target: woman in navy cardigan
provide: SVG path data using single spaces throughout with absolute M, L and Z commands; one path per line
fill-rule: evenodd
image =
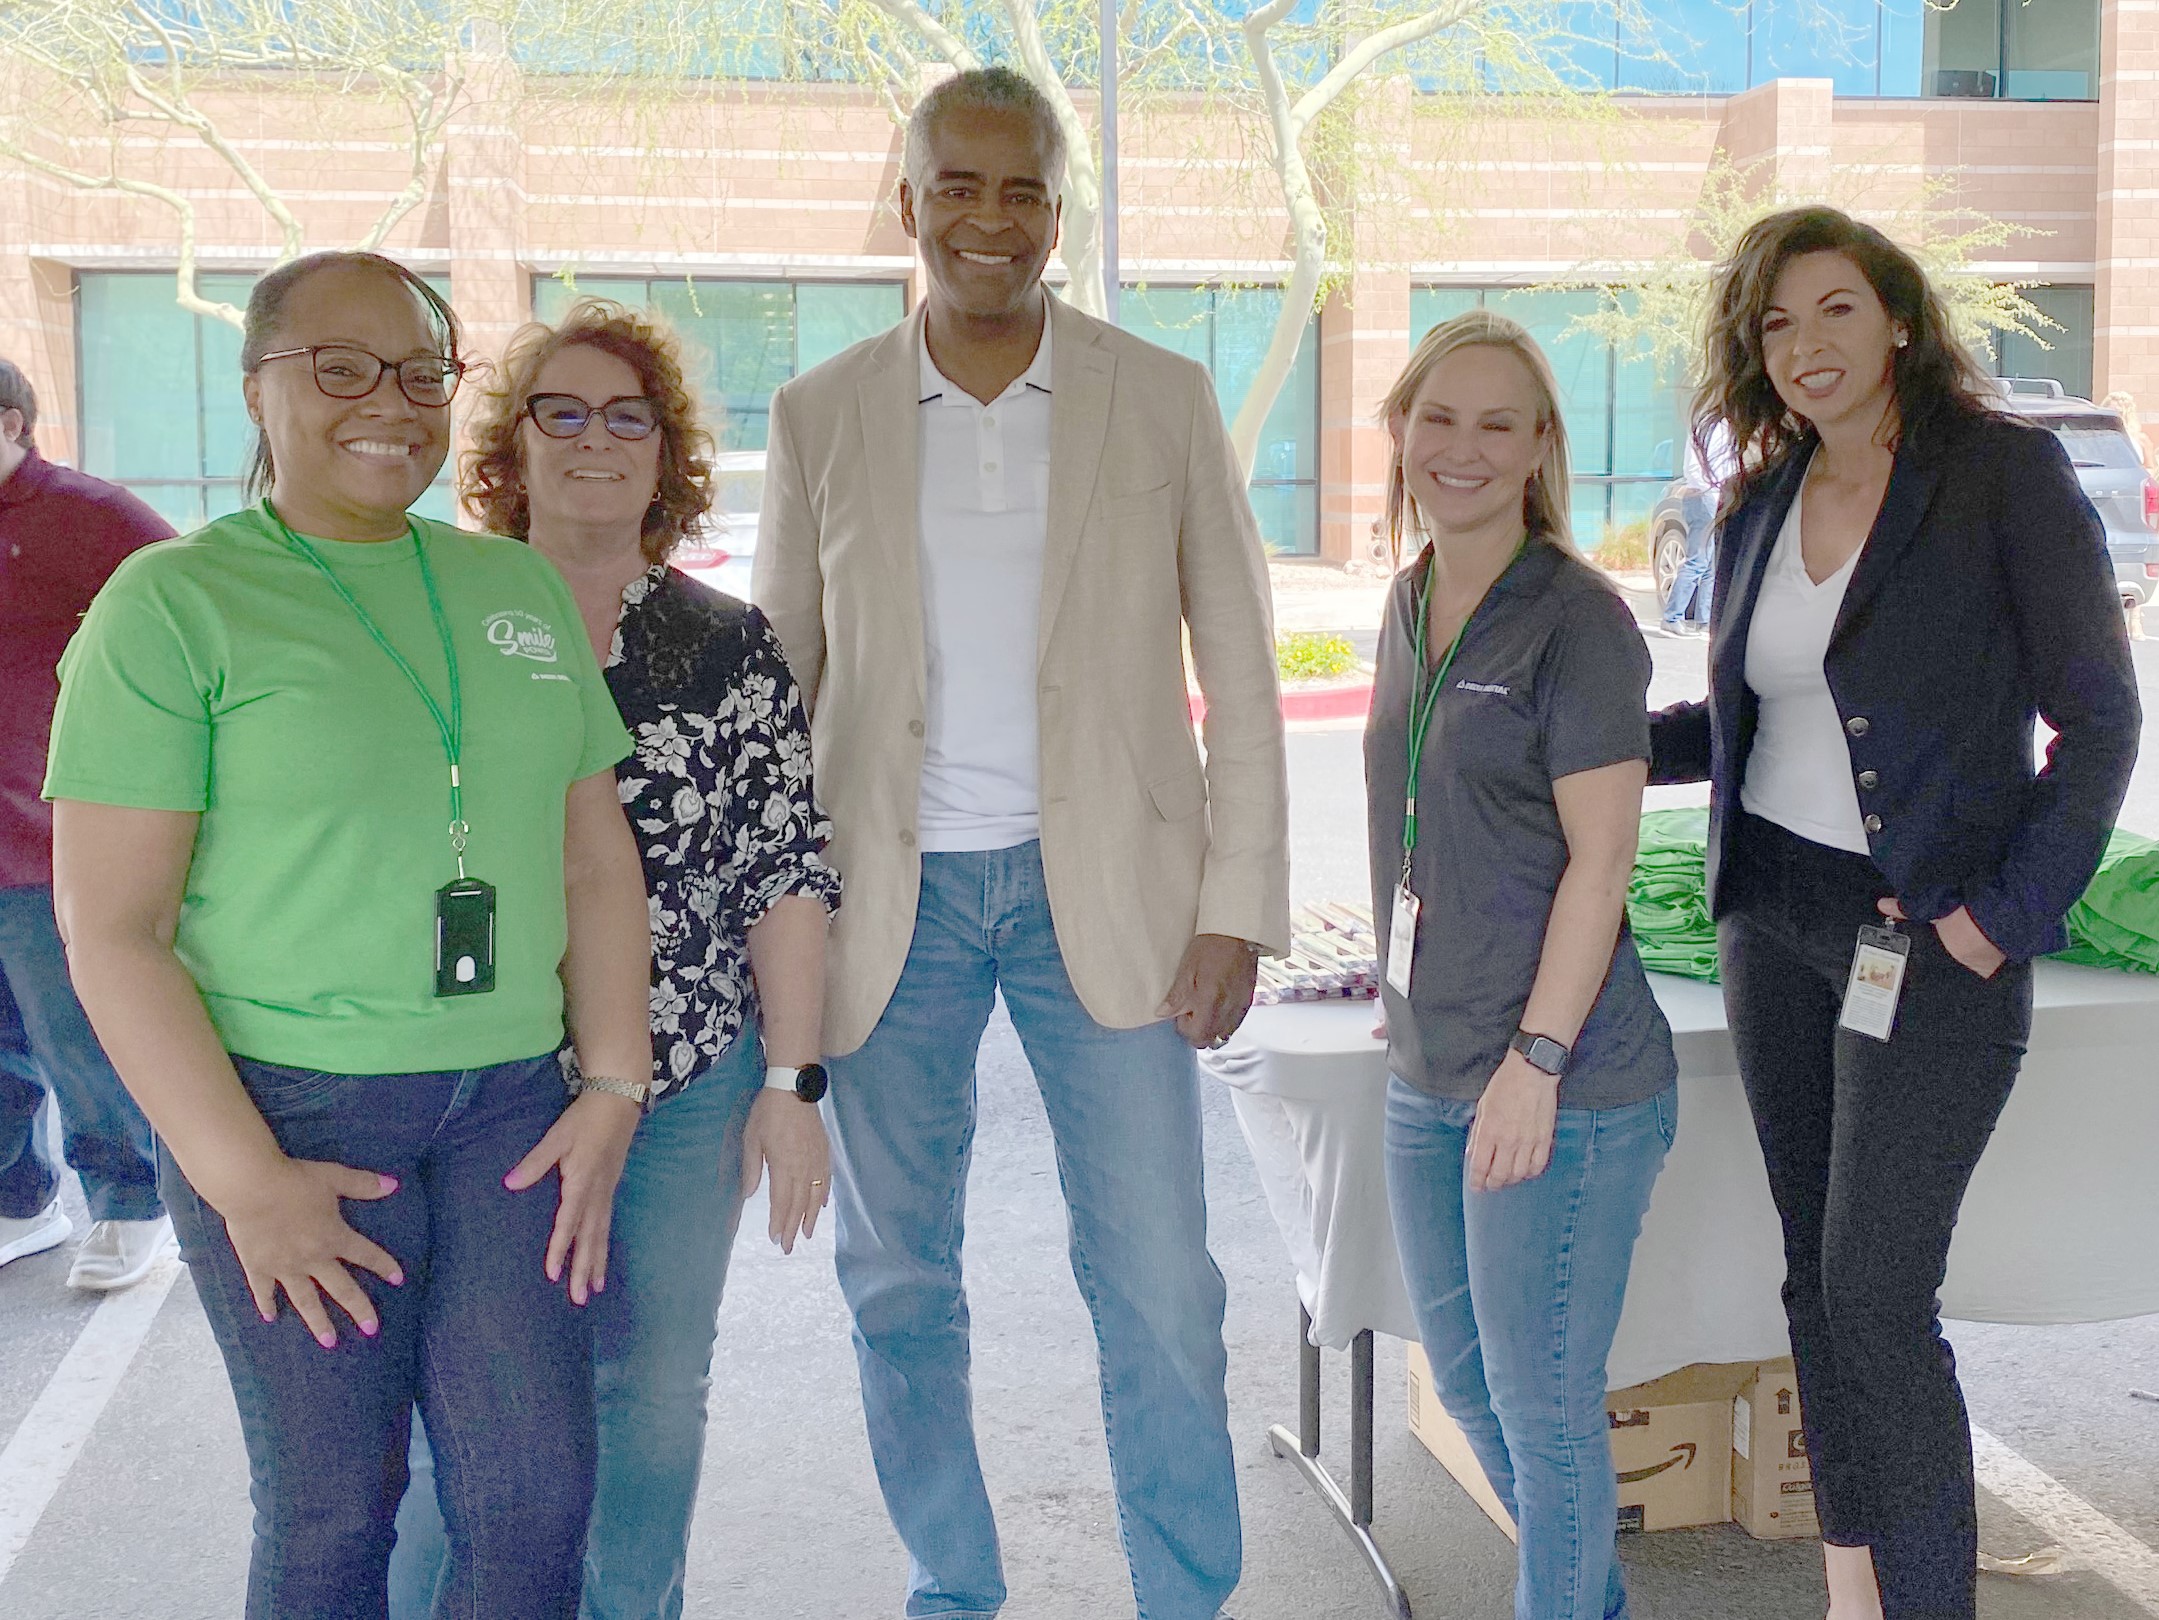
M 2013 1084 L 2031 1027 L 2031 959 L 2065 945 L 2064 915 L 2093 875 L 2134 764 L 2141 712 L 2100 524 L 2053 436 L 1992 408 L 1993 390 L 1958 344 L 1917 263 L 1874 229 L 1818 206 L 1780 213 L 1754 225 L 1717 274 L 1696 419 L 1729 431 L 1743 469 L 1723 493 L 1708 698 L 1654 717 L 1652 782 L 1712 782 L 1708 879 L 1731 1029 L 1785 1237 L 1787 1305 L 1824 1541 L 1832 1620 L 1968 1620 L 1975 1614 L 1976 1518 L 1968 1423 L 1936 1301 L 1959 1203 Z M 1869 926 L 1868 982 L 1846 997 Z M 2035 718 L 2056 734 L 2035 772 Z

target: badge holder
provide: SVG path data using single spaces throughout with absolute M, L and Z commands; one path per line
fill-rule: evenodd
M 1886 1043 L 1891 1039 L 1908 963 L 1911 940 L 1897 930 L 1894 919 L 1879 925 L 1861 926 L 1838 1026 Z
M 467 826 L 460 818 L 451 825 L 451 842 L 457 857 L 459 877 L 436 892 L 435 995 L 445 997 L 490 993 L 495 987 L 495 941 L 496 891 L 493 886 L 465 874 L 463 855 Z M 459 785 L 453 767 L 453 787 Z

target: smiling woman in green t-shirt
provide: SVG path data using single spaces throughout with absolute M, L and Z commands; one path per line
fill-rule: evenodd
M 248 1617 L 379 1612 L 414 1401 L 436 1438 L 457 1613 L 574 1615 L 594 1464 L 586 1298 L 603 1285 L 611 1200 L 652 1069 L 646 1009 L 649 939 L 641 872 L 610 769 L 630 748 L 562 577 L 530 548 L 408 517 L 446 458 L 459 363 L 455 316 L 415 275 L 379 255 L 326 252 L 272 271 L 250 298 L 242 358 L 265 501 L 130 559 L 99 596 L 65 656 L 46 793 L 55 803 L 57 905 L 77 988 L 103 1044 L 162 1139 L 161 1185 L 236 1390 L 259 1507 Z M 565 1002 L 584 1091 L 566 1106 L 555 1053 L 565 1037 Z M 534 1187 L 554 1172 L 556 1208 Z M 330 1303 L 358 1330 L 340 1337 Z

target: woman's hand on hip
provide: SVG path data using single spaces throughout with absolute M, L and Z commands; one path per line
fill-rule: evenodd
M 625 1097 L 589 1090 L 574 1099 L 530 1153 L 505 1177 L 505 1186 L 517 1193 L 537 1184 L 551 1168 L 559 1173 L 561 1184 L 558 1212 L 545 1254 L 544 1269 L 549 1282 L 561 1282 L 567 1260 L 570 1298 L 579 1306 L 604 1288 L 613 1196 L 641 1116 L 639 1105 Z
M 742 1198 L 752 1196 L 769 1168 L 771 1182 L 768 1198 L 770 1239 L 789 1255 L 799 1234 L 803 1240 L 813 1236 L 819 1214 L 829 1201 L 830 1158 L 828 1141 L 817 1106 L 780 1090 L 765 1089 L 755 1101 L 743 1135 Z
M 337 1336 L 324 1296 L 338 1303 L 364 1336 L 379 1332 L 379 1317 L 366 1291 L 346 1266 L 364 1267 L 392 1285 L 401 1285 L 405 1274 L 393 1256 L 345 1222 L 340 1205 L 341 1199 L 377 1200 L 398 1191 L 394 1177 L 332 1163 L 281 1158 L 246 1201 L 220 1213 L 262 1320 L 275 1321 L 280 1288 L 314 1337 L 326 1349 L 336 1346 Z
M 1983 932 L 1972 918 L 1967 907 L 1961 906 L 1932 924 L 1943 946 L 1955 960 L 1982 979 L 1991 979 L 2007 961 L 2006 956 Z M 1893 896 L 1878 901 L 1878 907 L 1884 915 L 1900 921 L 1906 919 L 1902 907 Z
M 1556 1125 L 1558 1081 L 1527 1063 L 1520 1054 L 1510 1051 L 1486 1086 L 1477 1106 L 1467 1150 L 1466 1167 L 1470 1191 L 1494 1191 L 1537 1178 L 1549 1164 Z

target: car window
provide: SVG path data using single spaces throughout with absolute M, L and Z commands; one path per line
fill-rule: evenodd
M 2074 464 L 2080 467 L 2133 470 L 2141 467 L 2141 462 L 2132 443 L 2123 431 L 2115 428 L 2092 428 L 2077 426 L 2061 426 L 2052 429 Z

